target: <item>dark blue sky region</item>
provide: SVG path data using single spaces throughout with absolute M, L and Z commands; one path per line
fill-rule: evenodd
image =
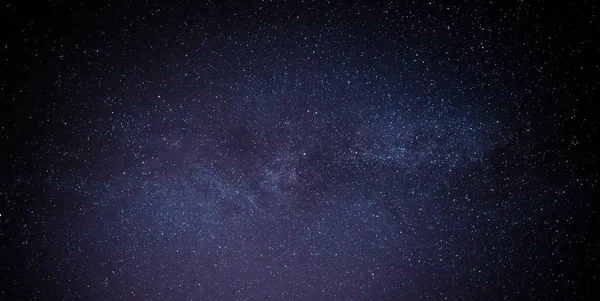
M 531 4 L 520 2 L 448 4 L 444 1 L 352 4 L 324 1 L 262 1 L 253 3 L 181 1 L 155 5 L 142 0 L 117 3 L 47 3 L 35 8 L 3 3 L 2 28 L 9 28 L 0 48 L 2 67 L 10 77 L 2 81 L 0 206 L 0 300 L 598 300 L 592 289 L 598 269 L 597 237 L 598 213 L 593 204 L 598 185 L 597 149 L 592 142 L 598 130 L 593 97 L 598 85 L 597 7 L 591 4 Z

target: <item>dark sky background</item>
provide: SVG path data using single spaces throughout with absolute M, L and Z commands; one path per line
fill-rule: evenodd
M 0 300 L 598 300 L 598 208 L 597 129 L 599 52 L 598 10 L 594 1 L 539 1 L 499 1 L 451 4 L 447 1 L 353 4 L 336 1 L 264 1 L 251 3 L 184 1 L 156 5 L 145 1 L 93 2 L 2 3 L 1 7 L 0 80 Z

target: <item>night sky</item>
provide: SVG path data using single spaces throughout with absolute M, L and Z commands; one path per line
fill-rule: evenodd
M 600 300 L 596 288 L 599 273 L 597 192 L 599 184 L 597 134 L 600 33 L 594 1 L 560 2 L 505 1 L 452 4 L 448 1 L 349 4 L 336 1 L 266 1 L 249 3 L 182 1 L 158 5 L 142 1 L 51 3 L 1 4 L 0 79 L 0 300 Z

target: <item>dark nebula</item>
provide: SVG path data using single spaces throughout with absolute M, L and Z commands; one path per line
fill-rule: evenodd
M 0 300 L 600 300 L 593 287 L 598 281 L 597 147 L 598 107 L 599 30 L 597 5 L 583 1 L 579 4 L 517 1 L 451 4 L 447 1 L 416 1 L 410 4 L 376 3 L 351 4 L 333 1 L 174 1 L 151 5 L 148 1 L 78 2 L 2 3 L 1 81 L 0 136 Z

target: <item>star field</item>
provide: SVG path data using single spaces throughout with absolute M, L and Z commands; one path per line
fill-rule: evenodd
M 0 49 L 5 79 L 1 81 L 0 138 L 0 242 L 0 300 L 596 300 L 598 211 L 594 205 L 598 182 L 594 93 L 598 85 L 597 7 L 591 4 L 530 4 L 519 2 L 453 5 L 442 2 L 350 4 L 325 1 L 262 1 L 253 3 L 176 1 L 168 5 L 137 1 L 118 3 L 45 3 L 34 9 L 10 3 L 2 5 L 3 28 L 9 28 Z

